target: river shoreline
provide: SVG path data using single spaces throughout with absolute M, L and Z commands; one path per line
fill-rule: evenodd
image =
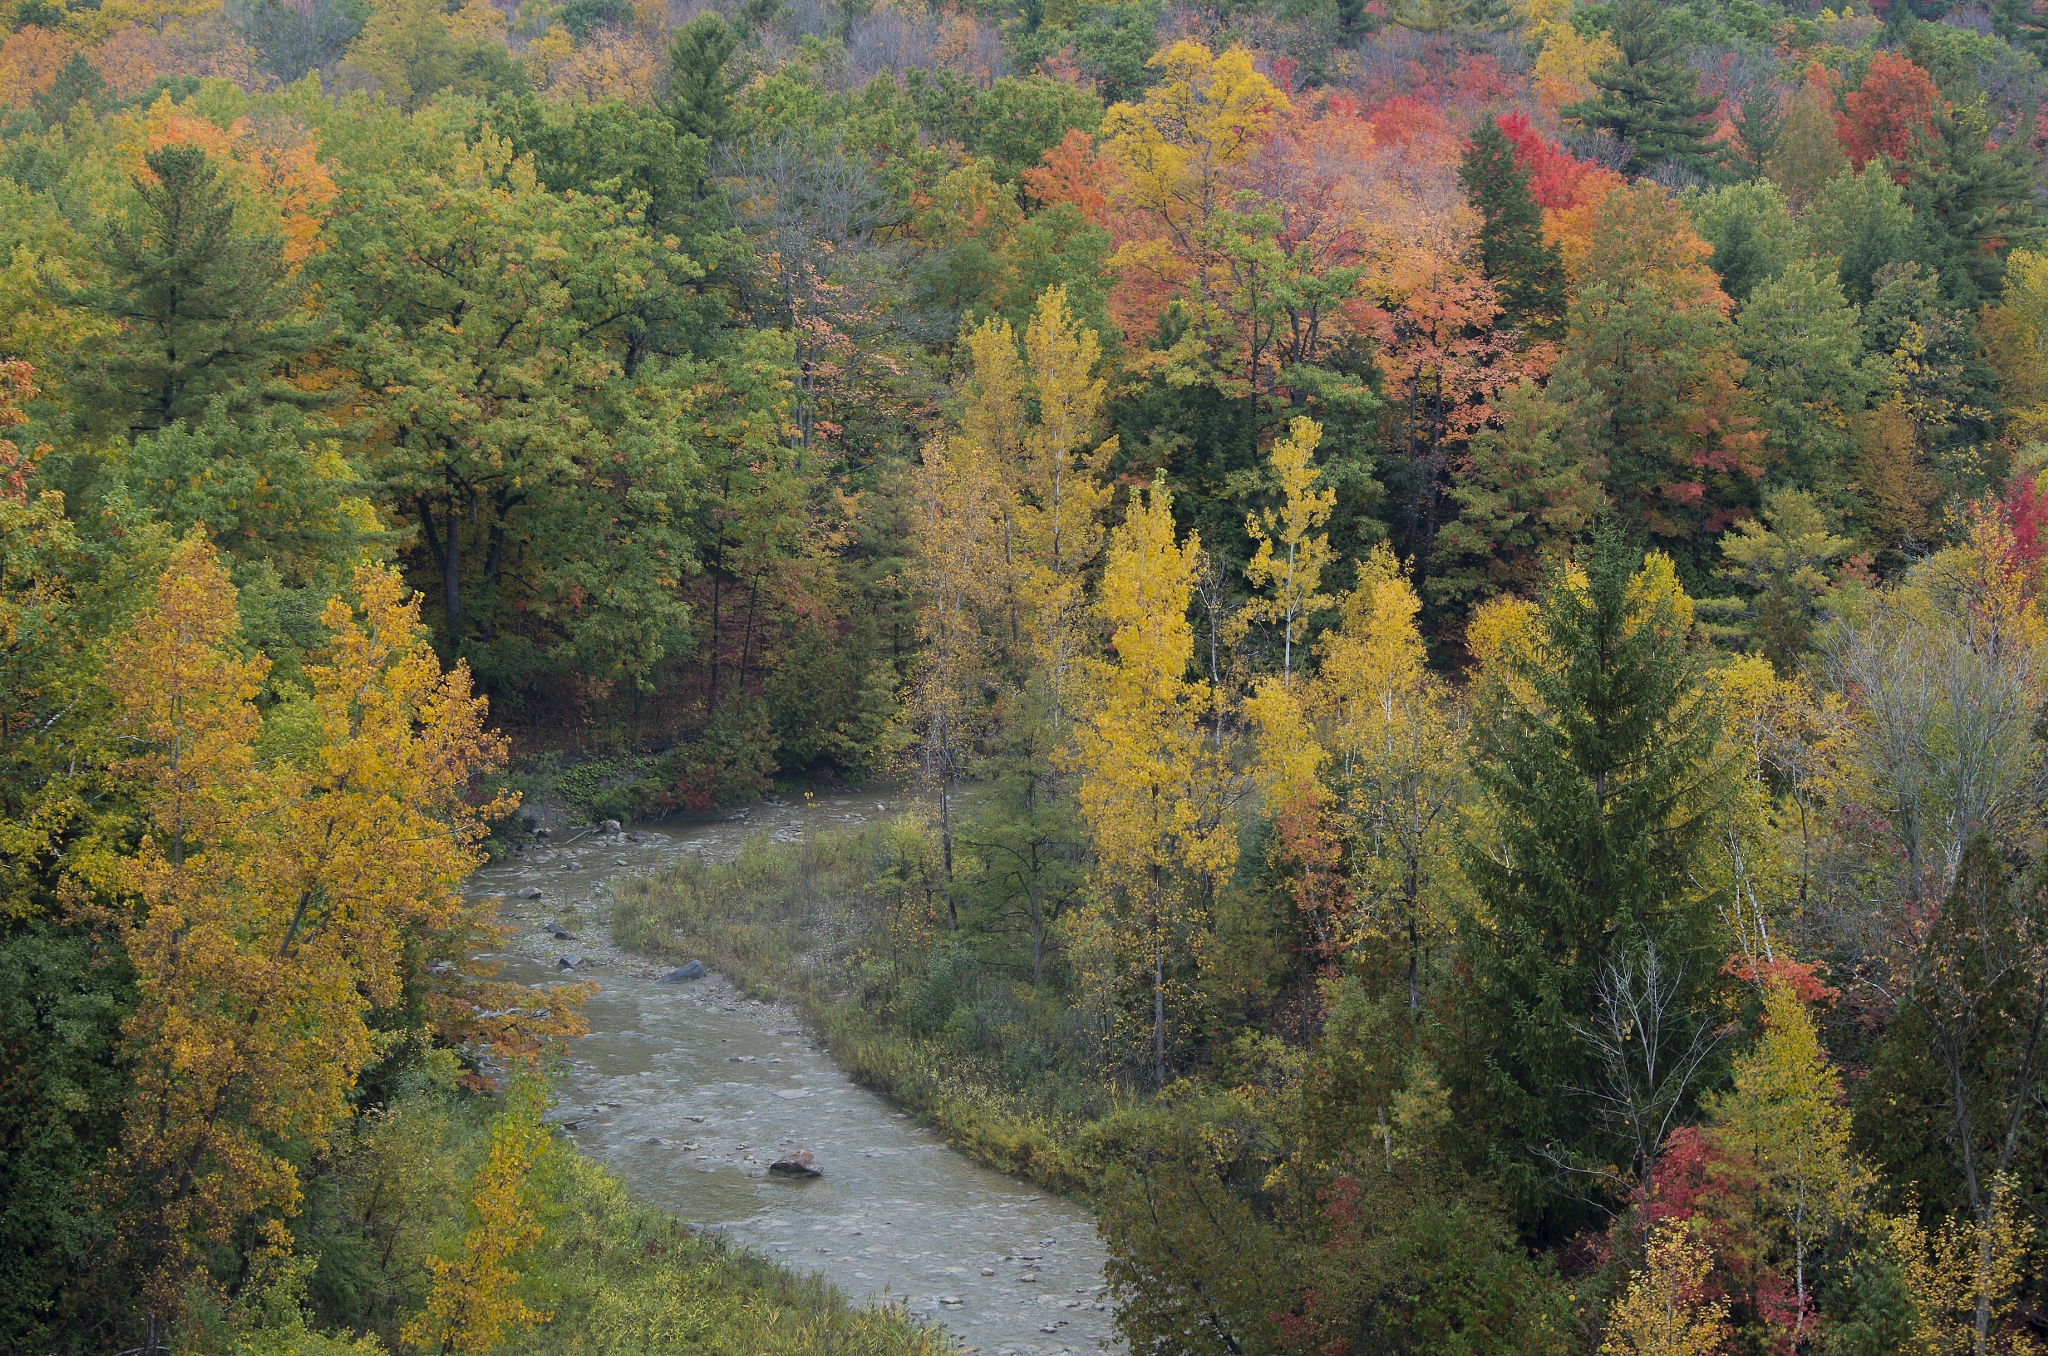
M 766 801 L 745 813 L 636 826 L 631 835 L 579 833 L 552 816 L 535 816 L 551 837 L 478 872 L 470 889 L 503 898 L 502 918 L 518 930 L 498 962 L 506 977 L 537 984 L 594 978 L 602 987 L 587 1009 L 594 1030 L 576 1043 L 553 1118 L 584 1151 L 604 1161 L 641 1198 L 798 1270 L 816 1270 L 849 1295 L 901 1306 L 987 1356 L 1043 1356 L 1091 1351 L 1114 1339 L 1102 1276 L 1103 1251 L 1091 1214 L 1072 1201 L 974 1162 L 892 1103 L 852 1082 L 788 1004 L 749 997 L 718 976 L 679 985 L 658 982 L 663 968 L 610 943 L 608 913 L 612 886 L 682 857 L 731 861 L 749 833 L 789 843 L 817 829 L 858 824 L 892 812 L 889 800 L 847 794 L 794 805 Z M 771 1178 L 766 1163 L 799 1147 L 814 1152 L 825 1172 L 813 1182 Z

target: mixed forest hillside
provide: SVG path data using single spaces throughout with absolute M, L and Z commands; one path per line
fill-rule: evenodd
M 470 958 L 496 934 L 459 882 L 524 839 L 521 793 L 628 820 L 829 784 L 912 780 L 922 808 L 885 828 L 667 874 L 621 899 L 618 937 L 800 993 L 845 1060 L 982 1155 L 1097 1205 L 1132 1352 L 2025 1353 L 2048 1346 L 2048 511 L 2048 11 L 2039 0 L 1896 0 L 1868 12 L 1765 0 L 986 0 L 523 0 L 0 0 L 0 1347 L 27 1352 L 923 1351 L 940 1341 L 641 1213 L 539 1120 L 584 989 L 520 990 Z

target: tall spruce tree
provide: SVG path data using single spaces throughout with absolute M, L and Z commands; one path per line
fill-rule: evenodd
M 1903 199 L 1912 210 L 1923 242 L 1914 257 L 1941 277 L 1946 298 L 1955 306 L 1970 307 L 1996 298 L 2002 288 L 2006 257 L 2013 247 L 2032 247 L 2042 238 L 2041 213 L 2032 190 L 2037 178 L 2036 158 L 2023 137 L 2009 137 L 2002 146 L 1995 142 L 1986 110 L 1981 102 L 1963 107 L 1936 106 L 1933 136 L 1916 138 L 1904 165 Z
M 1566 303 L 1564 267 L 1557 247 L 1543 240 L 1541 211 L 1529 189 L 1529 172 L 1517 164 L 1512 144 L 1491 117 L 1475 130 L 1470 148 L 1461 165 L 1460 180 L 1472 204 L 1482 217 L 1479 243 L 1483 272 L 1496 285 L 1507 323 L 1539 336 L 1550 335 L 1561 323 Z
M 202 147 L 172 144 L 146 154 L 148 174 L 135 177 L 135 211 L 108 224 L 103 247 L 104 282 L 68 296 L 70 305 L 101 314 L 116 323 L 101 339 L 81 350 L 68 376 L 78 420 L 88 432 L 150 432 L 202 415 L 216 398 L 225 398 L 231 411 L 318 404 L 320 398 L 276 379 L 279 367 L 319 343 L 324 328 L 304 313 L 278 237 L 239 229 L 230 190 Z
M 730 137 L 734 129 L 733 98 L 742 84 L 726 70 L 741 38 L 718 14 L 701 14 L 676 30 L 669 47 L 670 77 L 667 110 L 679 133 L 693 135 L 712 145 Z
M 1706 145 L 1715 128 L 1711 116 L 1718 102 L 1698 93 L 1698 75 L 1683 59 L 1680 40 L 1667 21 L 1665 7 L 1654 0 L 1620 0 L 1613 6 L 1611 38 L 1621 55 L 1589 76 L 1599 93 L 1560 111 L 1589 130 L 1608 132 L 1632 149 L 1623 171 L 1636 176 L 1667 162 L 1710 182 L 1723 177 L 1723 170 Z
M 1680 1065 L 1691 1022 L 1716 980 L 1715 903 L 1701 883 L 1700 857 L 1719 818 L 1727 779 L 1716 752 L 1719 723 L 1691 637 L 1692 608 L 1664 557 L 1648 557 L 1612 522 L 1597 527 L 1581 571 L 1553 570 L 1532 623 L 1482 675 L 1473 709 L 1472 772 L 1488 806 L 1459 848 L 1479 905 L 1459 926 L 1468 969 L 1457 1011 L 1469 1147 L 1488 1173 L 1509 1192 L 1531 1234 L 1554 1237 L 1588 1223 L 1584 1200 L 1599 1195 L 1596 1176 L 1575 1180 L 1572 1168 L 1629 1162 L 1631 1148 L 1599 1104 L 1614 1077 L 1581 1029 L 1592 1026 L 1615 970 L 1643 975 L 1654 950 L 1664 1012 L 1656 1067 Z

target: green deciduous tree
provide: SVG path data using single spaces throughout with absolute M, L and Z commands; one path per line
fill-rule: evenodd
M 435 167 L 402 164 L 353 179 L 330 228 L 333 246 L 325 262 L 334 303 L 351 336 L 340 361 L 365 389 L 378 392 L 378 431 L 364 467 L 390 508 L 417 527 L 427 587 L 438 597 L 446 652 L 470 655 L 490 683 L 514 683 L 548 665 L 576 664 L 597 675 L 644 677 L 657 661 L 689 645 L 678 584 L 694 563 L 687 521 L 694 456 L 683 436 L 692 402 L 686 367 L 629 377 L 597 322 L 634 294 L 635 261 L 663 247 L 647 238 L 622 207 L 603 198 L 557 196 L 540 185 L 531 158 L 515 158 L 508 143 L 486 129 Z
M 1674 544 L 1692 539 L 1702 522 L 1744 506 L 1764 468 L 1764 448 L 1740 382 L 1744 366 L 1734 350 L 1728 300 L 1705 261 L 1710 247 L 1692 231 L 1684 207 L 1653 183 L 1611 193 L 1597 212 L 1584 283 L 1568 317 L 1569 331 L 1548 393 L 1569 411 L 1560 437 L 1578 463 L 1603 468 L 1605 488 L 1617 510 Z
M 1792 261 L 1806 253 L 1805 236 L 1793 219 L 1787 199 L 1769 179 L 1746 182 L 1687 197 L 1696 231 L 1714 248 L 1709 263 L 1720 277 L 1723 290 L 1738 303 L 1746 303 L 1759 283 L 1778 277 Z
M 1906 204 L 1897 181 L 1878 164 L 1859 171 L 1845 168 L 1821 188 L 1808 222 L 1809 237 L 1836 258 L 1843 291 L 1850 300 L 1862 305 L 1871 299 L 1873 276 L 1884 267 L 1911 259 L 1916 249 L 1917 229 L 1912 208 Z
M 1852 424 L 1878 389 L 1881 377 L 1864 359 L 1864 337 L 1856 310 L 1847 303 L 1835 276 L 1801 259 L 1755 289 L 1735 321 L 1735 351 L 1747 364 L 1742 383 L 1755 397 L 1778 477 L 1815 493 L 1838 512 L 1852 508 L 1855 498 L 1847 486 L 1854 477 Z

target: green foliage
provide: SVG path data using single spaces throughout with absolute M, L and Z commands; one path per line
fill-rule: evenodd
M 361 484 L 333 441 L 303 421 L 266 410 L 236 421 L 225 397 L 215 397 L 198 417 L 143 435 L 116 462 L 116 474 L 130 497 L 148 508 L 179 537 L 199 526 L 224 550 L 251 564 L 265 563 L 296 584 L 323 575 L 330 584 L 343 577 L 355 555 L 372 536 Z
M 1864 337 L 1856 310 L 1849 305 L 1835 277 L 1800 259 L 1757 287 L 1737 317 L 1735 351 L 1748 365 L 1743 384 L 1756 395 L 1778 478 L 1818 495 L 1839 513 L 1856 501 L 1847 484 L 1854 461 L 1851 421 L 1863 411 L 1880 386 L 1881 374 L 1864 358 Z
M 1853 541 L 1828 533 L 1826 520 L 1812 496 L 1798 490 L 1782 490 L 1770 495 L 1760 519 L 1753 517 L 1723 536 L 1721 550 L 1728 563 L 1718 574 L 1735 581 L 1751 595 L 1748 600 L 1728 599 L 1702 600 L 1701 611 L 1728 620 L 1703 628 L 1717 639 L 1749 645 L 1767 656 L 1782 673 L 1795 671 L 1811 640 L 1832 580 L 1832 572 L 1854 549 Z
M 87 926 L 39 922 L 0 935 L 0 1048 L 8 1051 L 9 1075 L 0 1105 L 0 1344 L 17 1351 L 56 1349 L 93 1308 L 116 1308 L 126 1299 L 124 1279 L 97 1271 L 96 1262 L 109 1246 L 106 1219 L 92 1206 L 91 1185 L 119 1139 L 125 1080 L 118 1056 L 121 1022 L 132 1008 L 132 977 L 123 954 Z
M 1838 270 L 1843 292 L 1852 303 L 1863 304 L 1871 300 L 1872 278 L 1886 266 L 1911 260 L 1916 246 L 1916 225 L 1912 207 L 1908 206 L 1896 181 L 1879 165 L 1872 163 L 1859 172 L 1848 168 L 1827 183 L 1814 205 L 1808 236 L 1839 259 Z
M 1529 173 L 1516 164 L 1513 147 L 1492 119 L 1477 128 L 1460 169 L 1460 181 L 1482 221 L 1478 242 L 1482 268 L 1497 288 L 1505 322 L 1538 335 L 1549 335 L 1562 319 L 1565 308 L 1565 280 L 1562 260 L 1556 246 L 1543 240 L 1541 213 L 1529 191 Z
M 1591 75 L 1598 94 L 1561 111 L 1590 130 L 1607 132 L 1630 148 L 1626 171 L 1640 174 L 1665 163 L 1709 181 L 1719 175 L 1718 163 L 1706 146 L 1713 127 L 1708 117 L 1716 101 L 1698 93 L 1698 76 L 1682 57 L 1680 38 L 1668 19 L 1665 7 L 1652 0 L 1616 0 L 1609 13 L 1612 39 L 1620 51 L 1619 59 Z
M 366 467 L 389 508 L 416 524 L 426 549 L 427 583 L 440 602 L 442 646 L 473 661 L 486 681 L 509 685 L 558 665 L 634 680 L 689 644 L 676 588 L 692 561 L 682 515 L 690 505 L 693 455 L 676 434 L 690 399 L 684 370 L 634 376 L 592 323 L 648 296 L 648 276 L 619 266 L 663 252 L 618 205 L 600 197 L 558 197 L 541 188 L 532 164 L 487 129 L 441 169 L 405 163 L 356 179 L 330 228 L 333 245 L 323 262 L 335 309 L 350 334 L 340 360 L 358 379 L 386 395 L 390 432 Z M 516 266 L 500 266 L 500 249 L 516 252 Z
M 1766 178 L 1730 185 L 1688 197 L 1696 230 L 1715 248 L 1710 263 L 1720 277 L 1723 290 L 1738 303 L 1747 303 L 1758 284 L 1779 277 L 1794 260 L 1806 254 L 1806 242 L 1781 191 Z
M 667 111 L 678 133 L 710 143 L 724 141 L 735 127 L 733 97 L 743 85 L 727 71 L 741 38 L 716 14 L 704 13 L 674 30 L 668 50 L 670 70 Z
M 1942 276 L 1945 295 L 1952 305 L 1966 307 L 1996 300 L 2002 287 L 2006 256 L 2013 247 L 2032 247 L 2042 236 L 2040 211 L 2033 192 L 2037 171 L 2033 155 L 2020 140 L 1992 146 L 1989 115 L 1982 101 L 1968 106 L 1936 108 L 1933 138 L 1916 138 L 1905 164 L 1904 202 L 1912 209 L 1923 240 L 1914 258 Z
M 1485 427 L 1471 440 L 1471 473 L 1450 491 L 1459 515 L 1438 534 L 1428 587 L 1432 600 L 1481 600 L 1506 592 L 1530 595 L 1541 582 L 1550 558 L 1589 524 L 1604 500 L 1591 468 L 1568 452 L 1559 437 L 1567 412 L 1531 382 L 1521 382 L 1498 400 L 1499 427 Z
M 1015 180 L 1023 170 L 1037 166 L 1044 151 L 1059 144 L 1070 128 L 1094 134 L 1101 120 L 1103 100 L 1066 82 L 1035 74 L 1022 79 L 1007 77 L 996 81 L 975 100 L 976 136 L 969 144 L 975 152 L 991 158 L 1004 178 Z
M 300 310 L 298 284 L 287 275 L 280 241 L 237 225 L 237 210 L 217 164 L 198 146 L 174 145 L 147 154 L 148 178 L 136 178 L 127 212 L 107 221 L 100 247 L 105 283 L 69 294 L 68 305 L 113 321 L 73 360 L 70 399 L 82 427 L 93 432 L 157 430 L 203 416 L 217 399 L 243 410 L 270 405 L 311 406 L 319 398 L 274 378 L 277 368 L 320 343 L 326 329 Z
M 1458 926 L 1469 967 L 1460 1001 L 1462 1076 L 1470 1090 L 1461 1121 L 1469 1153 L 1510 1196 L 1525 1227 L 1545 1235 L 1584 1219 L 1583 1208 L 1543 1169 L 1539 1149 L 1572 1167 L 1614 1162 L 1617 1146 L 1587 1098 L 1602 1076 L 1595 1052 L 1574 1030 L 1595 1011 L 1606 967 L 1631 967 L 1654 952 L 1684 1011 L 1700 1003 L 1715 988 L 1715 900 L 1693 868 L 1724 811 L 1727 784 L 1715 707 L 1700 687 L 1700 662 L 1687 643 L 1691 608 L 1670 582 L 1669 562 L 1647 561 L 1616 526 L 1605 525 L 1582 560 L 1583 583 L 1557 568 L 1548 579 L 1532 634 L 1513 644 L 1474 696 L 1472 769 L 1487 808 L 1462 838 L 1461 857 L 1480 904 Z M 1680 1046 L 1663 1052 L 1662 1068 L 1677 1062 L 1684 1038 L 1668 1027 L 1655 1038 Z

